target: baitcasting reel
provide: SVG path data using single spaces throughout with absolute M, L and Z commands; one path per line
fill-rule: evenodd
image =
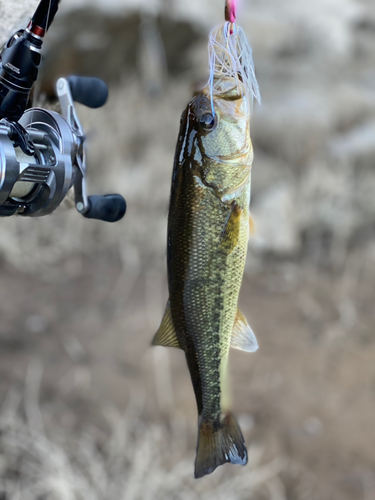
M 41 216 L 51 213 L 63 200 L 70 188 L 74 186 L 76 209 L 86 217 L 115 223 L 125 215 L 126 205 L 124 198 L 117 194 L 101 196 L 87 196 L 85 182 L 86 173 L 85 150 L 85 137 L 74 107 L 74 100 L 92 108 L 101 107 L 106 101 L 109 92 L 104 82 L 99 79 L 73 76 L 59 79 L 56 87 L 63 116 L 55 112 L 39 108 L 33 108 L 25 111 L 32 87 L 38 75 L 43 39 L 58 9 L 59 0 L 41 0 L 26 30 L 19 30 L 10 38 L 0 55 L 0 217 L 10 216 L 16 214 L 27 216 Z
M 13 122 L 5 118 L 0 121 L 0 216 L 9 216 L 16 214 L 27 216 L 41 216 L 51 213 L 62 201 L 70 188 L 74 185 L 76 209 L 86 217 L 112 222 L 116 222 L 124 216 L 126 209 L 125 201 L 122 196 L 116 194 L 103 196 L 87 196 L 85 183 L 86 169 L 84 141 L 85 137 L 74 107 L 74 100 L 92 108 L 97 108 L 105 103 L 108 93 L 105 83 L 97 78 L 77 77 L 59 78 L 56 87 L 63 116 L 55 112 L 39 108 L 33 108 L 26 111 L 18 122 Z

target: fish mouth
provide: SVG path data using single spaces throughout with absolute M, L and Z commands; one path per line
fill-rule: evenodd
M 244 95 L 238 91 L 240 90 L 235 86 L 231 88 L 231 89 L 222 91 L 221 93 L 218 89 L 214 93 L 214 98 L 222 99 L 228 101 L 235 101 L 241 99 Z
M 214 85 L 213 94 L 214 98 L 223 99 L 229 101 L 235 101 L 240 99 L 244 97 L 245 93 L 241 91 L 241 86 L 243 87 L 242 83 L 240 79 L 236 82 L 234 78 L 230 78 L 226 77 L 227 78 L 220 78 Z M 210 92 L 208 88 L 207 92 L 210 96 Z

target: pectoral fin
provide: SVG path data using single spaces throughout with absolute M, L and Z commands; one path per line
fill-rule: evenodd
M 181 348 L 173 323 L 171 313 L 170 301 L 168 300 L 165 312 L 161 324 L 152 341 L 152 345 L 155 345 L 169 347 Z
M 255 223 L 253 218 L 250 214 L 249 219 L 249 232 L 252 237 L 256 232 Z
M 233 331 L 231 339 L 231 347 L 248 352 L 254 352 L 258 349 L 258 345 L 257 340 L 252 330 L 243 314 L 238 310 L 237 311 Z
M 242 210 L 235 201 L 231 206 L 231 210 L 229 214 L 222 232 L 222 236 L 220 246 L 228 254 L 230 254 L 238 244 L 239 237 L 240 231 L 240 226 Z

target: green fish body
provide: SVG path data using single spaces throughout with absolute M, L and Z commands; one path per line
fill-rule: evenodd
M 208 87 L 192 99 L 182 116 L 173 172 L 168 225 L 168 245 L 167 249 L 169 300 L 162 323 L 154 339 L 153 344 L 182 348 L 185 353 L 195 393 L 199 416 L 199 433 L 195 466 L 195 477 L 201 477 L 226 462 L 244 465 L 247 461 L 247 452 L 239 426 L 228 410 L 224 391 L 229 346 L 252 352 L 258 348 L 255 337 L 245 318 L 237 309 L 238 298 L 243 275 L 249 236 L 249 213 L 251 168 L 253 155 L 250 133 L 250 119 L 244 96 L 230 78 L 222 82 L 222 92 L 211 99 Z

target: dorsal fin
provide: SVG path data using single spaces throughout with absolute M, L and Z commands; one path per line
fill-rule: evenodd
M 236 316 L 232 335 L 231 340 L 231 347 L 248 352 L 254 352 L 259 348 L 258 343 L 256 338 L 252 330 L 243 314 L 237 308 L 237 312 Z
M 171 313 L 170 301 L 168 300 L 165 312 L 161 324 L 152 341 L 152 345 L 155 345 L 169 347 L 181 348 L 173 323 Z

